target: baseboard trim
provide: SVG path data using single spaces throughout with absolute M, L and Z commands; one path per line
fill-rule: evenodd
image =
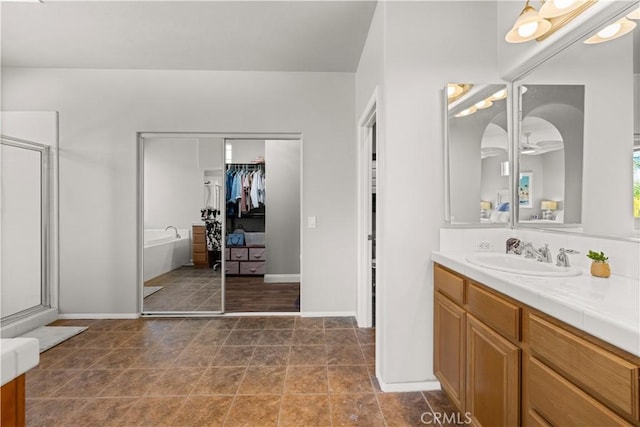
M 140 317 L 140 313 L 60 313 L 58 316 L 59 319 L 69 320 L 78 319 L 136 319 Z
M 301 312 L 300 315 L 302 317 L 355 317 L 355 312 L 351 311 L 347 312 L 343 312 L 341 311 L 339 312 Z
M 264 274 L 264 283 L 296 283 L 300 282 L 300 274 Z
M 428 391 L 441 390 L 440 384 L 438 380 L 419 382 L 393 383 L 386 384 L 379 377 L 378 380 L 381 390 L 385 392 L 407 392 L 424 391 Z

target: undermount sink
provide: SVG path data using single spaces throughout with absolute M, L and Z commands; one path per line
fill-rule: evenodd
M 495 253 L 477 253 L 466 257 L 467 261 L 475 265 L 500 271 L 518 274 L 537 276 L 562 277 L 577 276 L 581 274 L 580 270 L 572 267 L 559 267 L 552 263 L 539 262 L 534 259 L 527 259 L 521 256 L 509 254 Z

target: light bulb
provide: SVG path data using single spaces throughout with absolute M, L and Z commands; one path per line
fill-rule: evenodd
M 618 33 L 618 30 L 619 32 L 621 26 L 620 22 L 616 22 L 616 23 L 610 25 L 599 31 L 597 34 L 600 38 L 606 39 L 611 37 Z
M 484 100 L 479 102 L 474 105 L 479 109 L 482 109 L 490 107 L 493 104 L 491 100 L 490 99 L 486 99 Z
M 575 3 L 575 0 L 554 0 L 553 2 L 555 7 L 559 9 L 564 9 L 568 7 L 569 7 Z
M 456 89 L 454 86 L 450 85 L 449 85 L 447 89 L 447 96 L 450 97 L 455 93 Z
M 517 31 L 520 36 L 524 38 L 530 36 L 535 33 L 538 27 L 538 23 L 539 22 L 535 21 L 533 22 L 527 23 L 519 27 L 518 27 Z
M 503 89 L 493 94 L 490 98 L 492 100 L 499 100 L 505 98 L 507 95 L 506 89 Z

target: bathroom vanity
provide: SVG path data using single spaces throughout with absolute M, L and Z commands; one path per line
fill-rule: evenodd
M 0 413 L 1 417 L 0 425 L 5 426 L 25 426 L 25 373 L 39 364 L 39 347 L 38 340 L 34 338 L 11 338 L 11 339 L 0 339 L 1 360 L 0 360 L 2 388 L 0 393 L 1 397 L 1 409 Z
M 634 284 L 623 279 L 597 283 L 588 275 L 569 278 L 532 277 L 496 272 L 467 263 L 463 255 L 436 253 L 432 256 L 434 263 L 434 372 L 444 390 L 461 413 L 469 412 L 475 425 L 492 426 L 640 426 L 640 320 L 638 316 L 638 290 L 628 292 Z M 605 298 L 592 287 L 594 283 L 619 296 Z M 601 313 L 594 310 L 594 303 L 603 304 Z

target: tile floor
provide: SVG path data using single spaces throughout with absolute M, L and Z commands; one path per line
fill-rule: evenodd
M 400 426 L 441 425 L 420 422 L 424 412 L 454 413 L 451 404 L 442 392 L 381 393 L 374 375 L 374 329 L 357 329 L 353 318 L 239 317 L 221 317 L 204 319 L 59 320 L 53 325 L 86 325 L 88 330 L 41 354 L 41 364 L 27 374 L 27 426 L 294 426 Z
M 163 286 L 161 290 L 145 298 L 143 304 L 144 312 L 158 312 L 175 311 L 180 312 L 203 311 L 221 311 L 221 273 L 208 268 L 198 269 L 191 267 L 182 267 L 145 282 L 144 286 Z

